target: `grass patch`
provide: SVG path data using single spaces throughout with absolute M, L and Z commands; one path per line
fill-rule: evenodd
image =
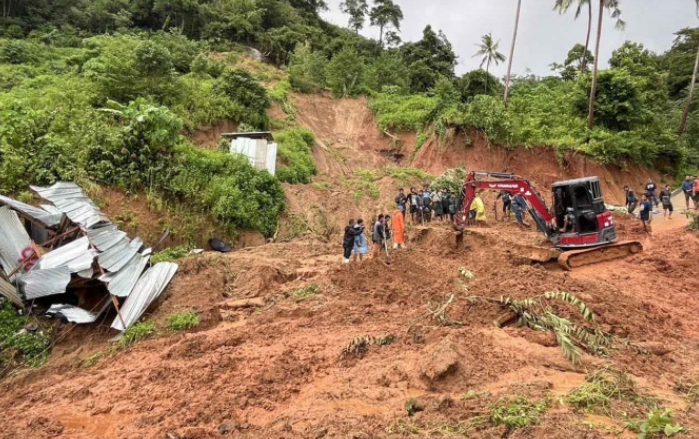
M 30 321 L 26 316 L 22 315 L 8 302 L 0 302 L 0 376 L 12 369 L 19 367 L 39 367 L 45 363 L 52 338 L 51 332 L 40 328 L 33 332 L 29 332 L 24 329 Z
M 613 405 L 614 401 L 621 401 L 629 403 L 633 406 L 639 406 L 645 408 L 657 406 L 657 400 L 640 392 L 635 383 L 626 373 L 610 367 L 606 367 L 588 374 L 585 383 L 569 392 L 565 400 L 575 408 L 590 413 L 599 413 L 611 416 L 615 411 Z
M 294 293 L 294 298 L 297 300 L 302 300 L 306 299 L 311 298 L 322 291 L 319 286 L 315 284 L 310 285 L 305 287 L 298 290 Z
M 126 330 L 119 342 L 122 347 L 129 347 L 134 345 L 142 340 L 153 337 L 157 332 L 157 328 L 155 322 L 140 322 L 133 325 Z
M 639 433 L 638 439 L 646 439 L 667 437 L 671 437 L 681 433 L 689 432 L 680 423 L 674 423 L 674 418 L 671 410 L 662 408 L 658 408 L 650 411 L 646 419 L 642 420 L 632 420 L 626 423 L 626 427 L 630 430 Z
M 154 254 L 151 258 L 151 263 L 154 264 L 161 262 L 173 262 L 184 257 L 191 251 L 191 247 L 187 246 L 178 246 L 163 250 Z
M 191 311 L 186 311 L 172 314 L 168 316 L 166 324 L 166 329 L 171 332 L 184 331 L 192 329 L 200 324 L 200 317 L 198 313 L 190 310 Z
M 532 402 L 525 396 L 509 396 L 500 399 L 491 407 L 490 420 L 494 426 L 505 425 L 511 430 L 518 429 L 534 425 L 538 425 L 541 421 L 541 415 L 547 411 L 548 407 L 548 398 L 536 403 Z

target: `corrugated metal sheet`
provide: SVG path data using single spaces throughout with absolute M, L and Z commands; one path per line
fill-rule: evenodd
M 232 141 L 230 151 L 233 154 L 241 154 L 245 156 L 253 167 L 258 170 L 266 170 L 274 175 L 276 171 L 276 158 L 278 147 L 276 143 L 269 143 L 264 139 L 255 139 L 240 137 Z
M 46 315 L 52 317 L 61 317 L 66 319 L 67 321 L 78 324 L 86 324 L 95 322 L 101 313 L 93 313 L 87 310 L 72 305 L 58 304 L 54 304 L 46 311 Z
M 6 205 L 0 208 L 0 262 L 6 274 L 12 273 L 23 259 L 22 254 L 25 253 L 25 256 L 29 256 L 27 248 L 31 250 L 31 241 L 16 212 L 10 210 Z
M 122 332 L 123 331 L 137 321 L 150 305 L 165 289 L 175 274 L 178 268 L 178 264 L 167 262 L 162 262 L 155 265 L 149 269 L 141 276 L 133 290 L 122 306 L 120 311 L 126 326 L 122 325 L 121 319 L 117 315 L 111 327 Z
M 93 246 L 101 252 L 105 252 L 114 247 L 125 240 L 128 242 L 127 236 L 125 232 L 118 230 L 116 224 L 91 230 L 87 233 L 89 239 Z
M 128 297 L 145 269 L 150 257 L 137 254 L 132 259 L 126 266 L 117 273 L 107 273 L 98 279 L 106 283 L 110 293 L 118 297 Z
M 44 208 L 40 208 L 0 195 L 0 203 L 8 206 L 13 209 L 22 213 L 38 221 L 48 227 L 52 227 L 58 225 L 64 215 L 59 211 L 52 211 Z
M 31 271 L 41 270 L 62 267 L 67 267 L 71 273 L 77 273 L 91 268 L 96 254 L 89 247 L 89 241 L 87 237 L 82 237 L 43 255 Z
M 98 260 L 100 266 L 110 272 L 117 272 L 124 268 L 134 257 L 139 251 L 143 245 L 143 241 L 138 237 L 130 242 L 126 239 L 106 252 L 99 255 Z
M 77 184 L 69 182 L 59 182 L 48 188 L 34 186 L 30 186 L 38 195 L 54 204 L 59 210 L 67 215 L 71 221 L 81 226 L 86 229 L 90 229 L 98 225 L 111 223 L 108 217 L 94 204 L 90 198 L 86 196 L 82 190 Z
M 26 300 L 31 300 L 42 297 L 64 293 L 71 279 L 71 272 L 68 267 L 64 266 L 55 268 L 38 270 L 32 270 L 19 276 L 17 282 L 20 289 L 24 294 Z
M 24 305 L 21 297 L 14 286 L 4 280 L 5 279 L 0 278 L 0 295 L 12 302 L 19 307 L 24 308 Z

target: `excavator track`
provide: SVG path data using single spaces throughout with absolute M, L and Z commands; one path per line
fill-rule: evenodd
M 616 259 L 624 258 L 642 251 L 644 246 L 638 241 L 625 241 L 623 242 L 588 249 L 567 251 L 562 253 L 558 258 L 558 262 L 561 267 L 566 270 L 571 270 L 585 266 Z

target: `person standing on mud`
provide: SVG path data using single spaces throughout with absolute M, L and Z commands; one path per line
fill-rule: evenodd
M 516 220 L 520 229 L 524 229 L 524 212 L 527 207 L 526 201 L 521 194 L 515 194 L 513 202 L 513 208 Z
M 364 233 L 365 228 L 363 219 L 359 219 L 353 228 L 357 229 L 362 231 L 354 237 L 354 244 L 352 253 L 354 254 L 354 258 L 360 262 L 361 262 L 364 256 L 368 254 L 368 242 Z
M 411 219 L 413 223 L 416 221 L 416 215 L 418 211 L 418 201 L 419 197 L 415 188 L 411 186 L 410 190 L 410 194 L 408 196 L 409 203 L 410 205 L 410 209 Z
M 627 211 L 629 215 L 633 215 L 639 201 L 634 191 L 630 189 L 627 184 L 624 188 L 626 204 Z
M 405 218 L 406 211 L 406 208 L 407 198 L 402 187 L 401 189 L 400 187 L 398 195 L 396 197 L 395 201 L 398 209 L 402 211 Z
M 509 219 L 512 209 L 512 205 L 511 194 L 508 192 L 503 190 L 497 195 L 496 201 L 502 198 L 503 204 L 503 215 L 504 215 L 503 219 Z
M 650 177 L 645 187 L 646 193 L 646 195 L 649 201 L 652 202 L 655 207 L 659 207 L 659 202 L 657 197 L 656 194 L 657 187 L 656 185 Z
M 372 233 L 372 240 L 373 246 L 372 253 L 372 257 L 375 258 L 379 255 L 385 245 L 385 241 L 386 237 L 384 233 L 385 233 L 385 219 L 383 214 L 381 214 L 374 225 Z
M 454 219 L 458 209 L 458 201 L 456 196 L 457 195 L 452 193 L 449 200 L 449 217 L 452 224 L 454 223 Z
M 693 196 L 693 190 L 694 184 L 691 176 L 687 175 L 685 179 L 682 184 L 682 189 L 684 193 L 685 197 L 686 206 L 686 210 L 689 210 L 689 202 L 691 198 L 694 203 Z M 695 204 L 695 210 L 696 208 L 696 202 Z
M 355 242 L 355 236 L 362 234 L 364 230 L 363 226 L 356 228 L 354 219 L 350 219 L 345 229 L 343 241 L 343 247 L 344 251 L 343 258 L 343 263 L 349 263 L 352 252 Z
M 647 195 L 643 194 L 641 201 L 641 205 L 640 218 L 644 227 L 644 231 L 649 232 L 651 231 L 650 224 L 652 220 L 651 217 L 651 213 L 653 209 L 653 205 L 649 200 Z
M 435 216 L 440 219 L 443 219 L 442 208 L 442 196 L 441 189 L 438 189 L 431 193 L 431 200 L 434 213 Z
M 692 193 L 695 206 L 695 210 L 699 210 L 699 177 L 694 175 L 693 180 L 693 191 Z
M 674 210 L 672 202 L 672 193 L 670 185 L 666 185 L 664 189 L 660 193 L 660 200 L 663 206 L 664 213 L 664 217 L 671 219 Z
M 442 214 L 445 221 L 449 220 L 449 213 L 450 215 L 449 208 L 451 195 L 447 189 L 443 189 L 442 194 Z

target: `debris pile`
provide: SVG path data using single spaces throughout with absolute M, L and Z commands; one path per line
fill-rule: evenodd
M 38 300 L 50 303 L 46 316 L 62 318 L 72 323 L 85 324 L 94 322 L 113 305 L 117 314 L 111 327 L 122 332 L 137 321 L 140 317 L 165 289 L 174 276 L 178 268 L 177 264 L 166 262 L 158 263 L 148 268 L 152 251 L 139 237 L 131 239 L 112 222 L 75 183 L 59 182 L 50 187 L 29 187 L 38 195 L 49 203 L 37 207 L 0 195 L 0 295 L 21 308 L 26 302 Z M 60 303 L 61 300 L 78 303 Z

